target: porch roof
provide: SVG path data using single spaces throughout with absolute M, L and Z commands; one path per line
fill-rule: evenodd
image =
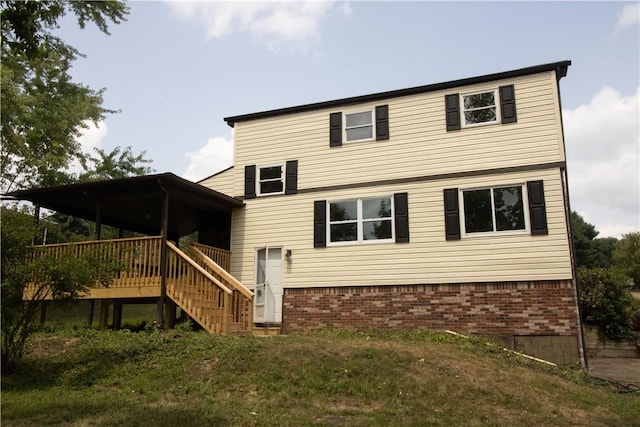
M 129 178 L 78 183 L 60 186 L 13 191 L 7 195 L 20 200 L 27 200 L 42 207 L 88 220 L 95 221 L 99 210 L 102 224 L 150 235 L 160 234 L 162 227 L 162 215 L 165 191 L 169 194 L 168 236 L 183 236 L 197 230 L 202 226 L 209 226 L 222 218 L 230 216 L 231 209 L 244 206 L 242 201 L 179 177 L 170 172 Z

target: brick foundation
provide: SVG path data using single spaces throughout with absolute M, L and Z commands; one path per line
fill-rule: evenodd
M 576 302 L 571 281 L 537 281 L 533 282 L 510 282 L 471 284 L 372 286 L 344 287 L 325 287 L 284 290 L 282 332 L 287 333 L 325 327 L 348 328 L 423 328 L 436 331 L 451 330 L 467 334 L 503 336 L 566 336 L 576 338 L 579 332 Z

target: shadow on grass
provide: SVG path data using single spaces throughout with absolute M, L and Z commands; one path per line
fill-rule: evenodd
M 82 344 L 79 348 L 70 350 L 68 354 L 65 348 L 55 349 L 60 353 L 51 355 L 45 358 L 27 357 L 18 362 L 10 374 L 2 374 L 2 390 L 10 391 L 45 390 L 52 387 L 61 386 L 76 388 L 82 388 L 90 386 L 99 380 L 113 375 L 114 370 L 125 363 L 129 364 L 144 357 L 145 352 L 152 351 L 161 344 L 147 342 L 145 343 L 128 342 L 118 347 L 110 347 L 89 342 Z
M 141 404 L 137 405 L 104 397 L 106 402 L 102 403 L 84 402 L 73 403 L 50 400 L 36 404 L 38 410 L 34 411 L 34 404 L 24 408 L 8 408 L 3 404 L 2 425 L 12 426 L 14 421 L 19 425 L 82 425 L 155 427 L 172 426 L 227 426 L 233 424 L 228 418 L 222 415 L 214 408 L 203 409 L 199 407 L 188 408 L 169 405 L 164 406 Z

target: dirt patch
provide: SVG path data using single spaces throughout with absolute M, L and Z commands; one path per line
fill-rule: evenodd
M 56 354 L 69 352 L 77 347 L 80 343 L 80 339 L 75 337 L 71 338 L 64 338 L 56 336 L 40 337 L 36 339 L 31 339 L 27 342 L 26 351 L 28 354 L 35 358 L 46 358 Z

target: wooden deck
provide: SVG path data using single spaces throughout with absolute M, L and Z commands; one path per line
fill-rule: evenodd
M 233 332 L 250 332 L 253 324 L 253 293 L 228 272 L 230 256 L 228 251 L 199 244 L 192 245 L 186 253 L 170 242 L 166 243 L 165 268 L 161 268 L 162 250 L 162 237 L 148 237 L 82 242 L 66 244 L 34 246 L 33 258 L 50 257 L 57 259 L 65 255 L 88 258 L 93 262 L 101 262 L 106 265 L 117 266 L 117 270 L 107 283 L 97 282 L 79 298 L 102 301 L 143 298 L 162 298 L 163 273 L 167 297 L 211 333 L 222 334 Z M 43 294 L 46 301 L 54 298 L 38 280 L 37 271 L 32 282 L 27 288 L 24 297 L 29 300 L 38 292 Z

